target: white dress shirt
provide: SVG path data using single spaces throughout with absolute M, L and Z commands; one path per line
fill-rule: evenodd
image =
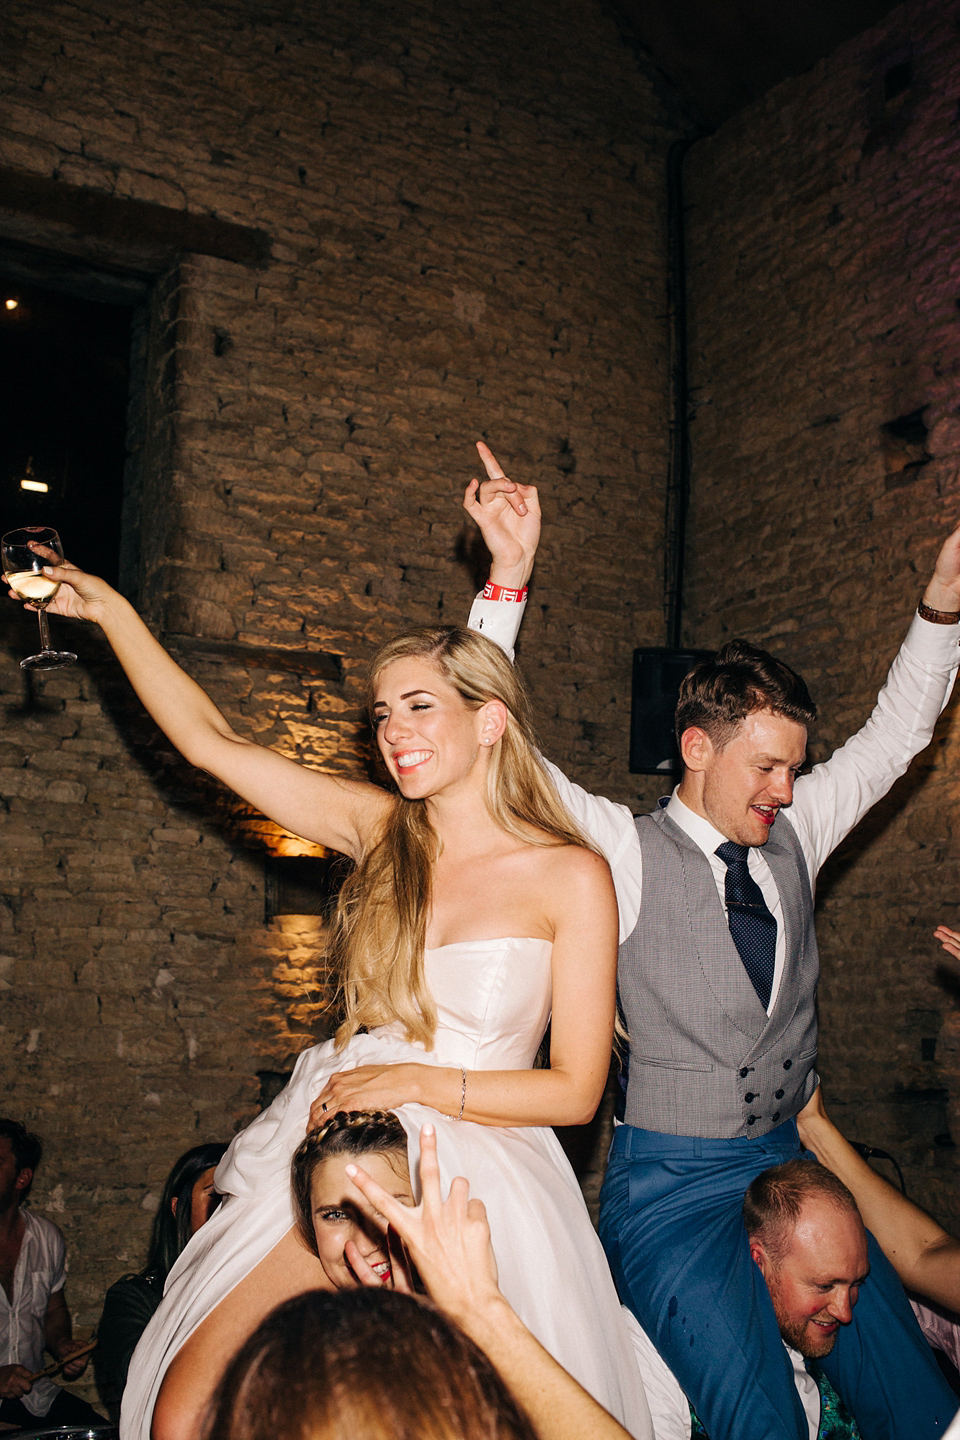
M 485 635 L 505 651 L 512 662 L 515 657 L 514 645 L 526 607 L 527 601 L 513 602 L 484 599 L 482 590 L 474 600 L 468 620 L 468 628 Z
M 951 695 L 959 661 L 960 625 L 935 625 L 915 615 L 871 714 L 864 726 L 829 758 L 795 781 L 793 804 L 779 813 L 796 831 L 807 863 L 812 888 L 823 862 L 863 816 L 906 770 L 914 756 L 929 744 L 938 718 Z M 587 792 L 547 762 L 564 804 L 610 863 L 618 898 L 621 942 L 634 930 L 642 897 L 642 855 L 633 817 L 628 808 Z M 476 600 L 468 624 L 494 640 L 511 656 L 524 605 Z M 725 837 L 679 801 L 674 792 L 667 812 L 706 854 L 723 901 L 726 866 L 712 852 Z M 750 847 L 748 867 L 779 922 L 780 898 L 761 847 Z M 783 969 L 783 926 L 779 924 L 771 1009 Z
M 48 1220 L 35 1215 L 28 1209 L 21 1209 L 25 1231 L 14 1273 L 12 1302 L 0 1286 L 0 1366 L 21 1364 L 33 1373 L 43 1368 L 45 1346 L 44 1323 L 50 1296 L 62 1288 L 65 1281 L 65 1243 L 60 1230 Z M 44 1416 L 59 1393 L 59 1387 L 47 1377 L 35 1381 L 32 1390 L 22 1397 L 22 1404 L 35 1416 Z
M 677 1380 L 645 1332 L 629 1311 L 625 1311 L 649 1405 L 656 1440 L 690 1440 L 692 1429 L 689 1403 Z M 784 1342 L 784 1347 L 792 1365 L 794 1382 L 808 1423 L 809 1440 L 817 1440 L 821 1414 L 821 1399 L 817 1383 L 807 1371 L 804 1358 Z

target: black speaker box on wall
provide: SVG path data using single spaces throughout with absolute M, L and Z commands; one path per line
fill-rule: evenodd
M 669 773 L 680 769 L 679 755 L 674 732 L 674 714 L 682 681 L 696 663 L 713 655 L 712 651 L 646 647 L 634 649 L 629 769 L 633 773 Z

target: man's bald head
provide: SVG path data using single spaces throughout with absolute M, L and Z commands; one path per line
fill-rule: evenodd
M 832 1351 L 840 1327 L 850 1323 L 859 1292 L 869 1270 L 866 1233 L 852 1194 L 831 1172 L 808 1160 L 796 1159 L 763 1172 L 752 1183 L 745 1196 L 744 1215 L 752 1257 L 765 1278 L 782 1338 L 803 1355 L 814 1359 Z
M 747 1190 L 743 1205 L 744 1222 L 749 1239 L 761 1238 L 769 1254 L 783 1253 L 798 1222 L 805 1202 L 812 1197 L 834 1204 L 840 1212 L 854 1213 L 859 1220 L 859 1212 L 853 1195 L 838 1177 L 821 1165 L 802 1158 L 796 1158 L 783 1164 L 769 1168 L 756 1177 Z

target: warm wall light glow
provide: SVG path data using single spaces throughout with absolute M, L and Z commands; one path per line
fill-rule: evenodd
M 317 843 L 296 836 L 260 816 L 256 816 L 250 832 L 255 838 L 256 848 L 263 847 L 267 854 L 276 857 L 307 857 L 319 859 L 331 858 L 334 852 Z
M 48 493 L 49 489 L 48 483 L 29 479 L 22 479 L 19 487 L 23 490 L 40 493 Z
M 282 832 L 270 847 L 270 853 L 280 857 L 305 857 L 321 859 L 330 856 L 331 852 L 322 846 Z
M 15 310 L 18 306 L 18 301 L 13 298 L 8 298 L 5 302 L 5 308 L 10 311 Z

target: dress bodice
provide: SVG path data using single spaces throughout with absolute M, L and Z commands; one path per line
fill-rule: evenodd
M 525 1069 L 532 1065 L 551 1014 L 551 942 L 542 939 L 510 937 L 497 939 L 458 942 L 425 951 L 425 979 L 437 1005 L 438 1021 L 432 1057 L 438 1064 L 462 1065 L 469 1069 Z M 390 1032 L 393 1027 L 384 1027 L 380 1033 Z

